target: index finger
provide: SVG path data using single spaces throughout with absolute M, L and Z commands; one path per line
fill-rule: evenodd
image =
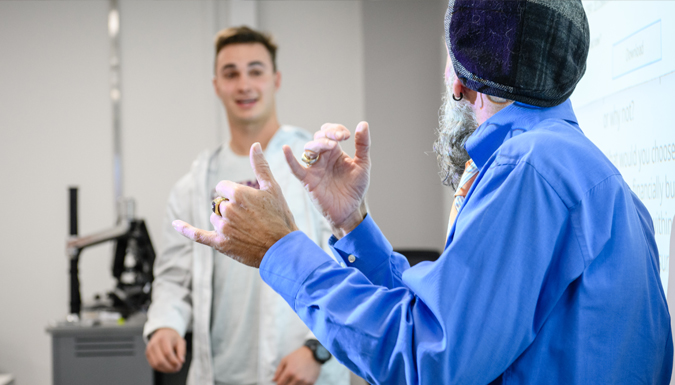
M 183 221 L 179 220 L 174 220 L 172 223 L 173 228 L 184 236 L 198 243 L 206 245 L 214 248 L 217 244 L 216 240 L 217 236 L 216 231 L 208 231 L 197 228 Z
M 291 149 L 289 145 L 283 145 L 282 149 L 287 162 L 291 170 L 295 177 L 301 181 L 303 181 L 307 173 L 306 169 L 294 156 Z

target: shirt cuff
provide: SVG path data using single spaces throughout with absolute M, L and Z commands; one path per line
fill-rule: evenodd
M 393 250 L 391 245 L 384 236 L 370 215 L 369 213 L 360 224 L 353 230 L 340 240 L 333 237 L 329 240 L 329 244 L 341 266 L 346 267 L 355 267 L 367 276 L 384 263 L 388 263 Z
M 326 263 L 337 263 L 329 255 L 301 231 L 296 231 L 287 235 L 275 243 L 266 253 L 260 265 L 260 274 L 264 282 L 283 297 L 294 310 L 295 308 L 295 298 L 300 288 L 310 274 L 320 266 Z

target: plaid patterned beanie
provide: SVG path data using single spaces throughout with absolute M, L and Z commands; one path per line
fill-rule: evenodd
M 445 39 L 456 74 L 463 84 L 468 88 L 482 93 L 542 107 L 551 107 L 564 102 L 572 93 L 585 71 L 589 45 L 589 26 L 581 0 L 450 0 L 445 19 Z

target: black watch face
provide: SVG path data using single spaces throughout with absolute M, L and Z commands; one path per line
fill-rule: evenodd
M 330 359 L 332 357 L 331 356 L 330 352 L 321 345 L 318 345 L 315 351 L 316 357 L 319 361 L 324 362 Z

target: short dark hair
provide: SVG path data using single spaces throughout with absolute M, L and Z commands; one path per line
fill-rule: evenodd
M 222 30 L 215 36 L 215 47 L 214 70 L 216 70 L 217 60 L 217 56 L 222 49 L 228 45 L 235 44 L 243 44 L 260 43 L 267 49 L 270 55 L 273 66 L 273 70 L 275 73 L 277 69 L 276 62 L 276 52 L 278 48 L 270 34 L 265 33 L 252 29 L 247 26 L 240 26 L 238 27 L 233 27 Z

